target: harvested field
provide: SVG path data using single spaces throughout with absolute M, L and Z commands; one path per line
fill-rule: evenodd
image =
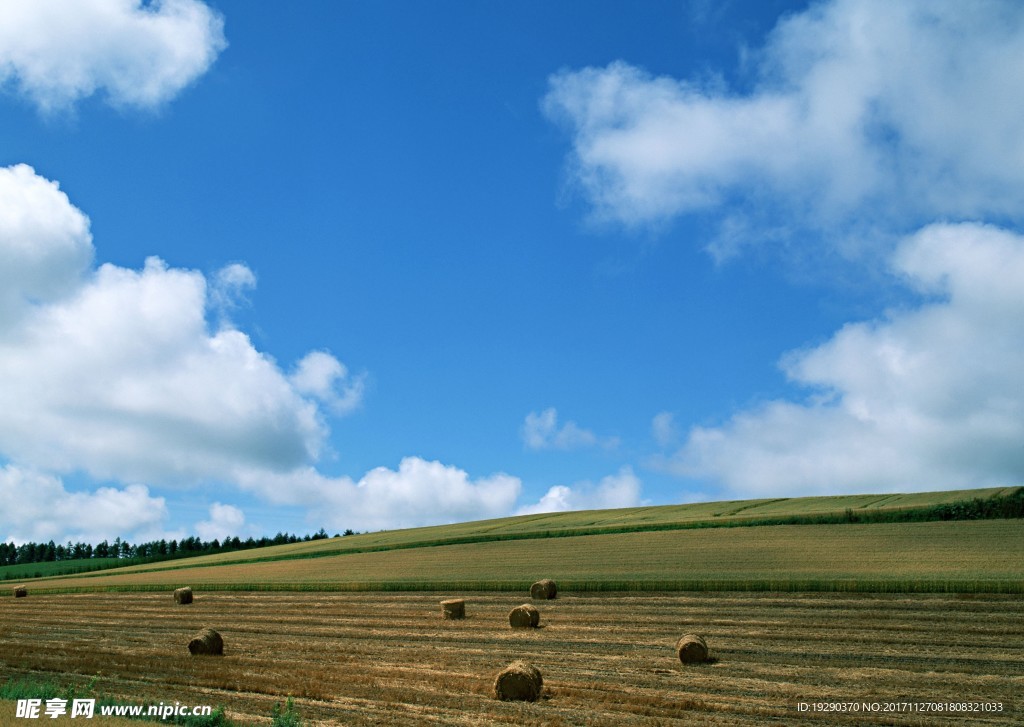
M 1017 595 L 912 595 L 725 593 L 624 595 L 563 593 L 545 606 L 542 629 L 510 630 L 507 611 L 521 600 L 521 594 L 474 593 L 472 611 L 465 620 L 442 620 L 436 615 L 441 593 L 249 593 L 204 591 L 205 597 L 187 609 L 167 608 L 167 593 L 66 594 L 0 599 L 0 680 L 27 675 L 81 685 L 96 677 L 96 691 L 137 702 L 169 702 L 222 705 L 242 724 L 269 724 L 272 706 L 292 694 L 301 716 L 322 725 L 657 725 L 872 724 L 931 725 L 1020 723 L 1024 715 L 1024 601 Z M 943 715 L 915 713 L 818 714 L 796 710 L 799 702 L 1002 702 L 1002 712 Z M 491 697 L 496 672 L 519 658 L 542 670 L 545 690 L 537 704 L 501 702 Z M 232 647 L 217 659 L 192 659 L 181 645 L 206 625 L 218 629 Z M 680 633 L 704 634 L 714 657 L 709 664 L 681 666 L 674 648 Z M 14 703 L 0 701 L 0 724 L 14 713 Z

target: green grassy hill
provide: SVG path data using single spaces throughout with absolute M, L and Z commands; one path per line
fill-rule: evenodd
M 906 494 L 830 496 L 749 500 L 538 514 L 426 527 L 377 532 L 155 563 L 126 567 L 124 571 L 147 571 L 215 564 L 245 563 L 447 545 L 633 532 L 788 524 L 824 524 L 848 522 L 890 522 L 904 519 L 921 521 L 962 518 L 940 516 L 943 509 L 953 512 L 974 502 L 1008 503 L 1014 510 L 1024 510 L 1024 486 Z
M 581 590 L 633 589 L 894 590 L 1023 591 L 1024 523 L 1024 487 L 951 492 L 774 499 L 547 514 L 366 534 L 134 566 L 65 577 L 44 577 L 28 582 L 33 590 L 161 589 L 177 584 L 205 584 L 209 588 L 254 588 L 426 590 L 450 587 L 517 590 L 532 577 L 555 576 Z M 1009 519 L 990 519 L 1001 513 L 1017 514 Z
M 0 580 L 11 581 L 21 579 L 83 572 L 87 572 L 116 567 L 118 562 L 117 558 L 94 558 L 90 559 L 78 559 L 48 562 L 41 562 L 12 565 L 0 566 Z

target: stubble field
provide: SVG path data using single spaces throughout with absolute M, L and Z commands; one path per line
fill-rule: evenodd
M 199 592 L 193 605 L 175 606 L 169 593 L 53 594 L 0 600 L 0 679 L 28 675 L 81 686 L 93 679 L 96 692 L 137 702 L 223 705 L 239 724 L 269 724 L 272 706 L 292 695 L 301 715 L 315 724 L 372 725 L 523 725 L 1012 724 L 1024 720 L 1024 601 L 1017 595 L 772 593 L 562 594 L 556 601 L 536 602 L 542 613 L 540 630 L 514 630 L 508 627 L 507 610 L 529 599 L 513 593 L 306 593 Z M 946 714 L 863 712 L 825 715 L 796 709 L 798 702 L 885 702 L 1000 703 L 1002 711 Z M 497 702 L 489 695 L 495 672 L 518 657 L 540 668 L 546 681 L 542 700 L 534 704 Z M 713 663 L 683 667 L 674 656 L 673 642 L 687 631 L 705 634 L 712 652 Z M 224 657 L 190 657 L 185 645 L 194 632 L 207 625 L 222 632 L 226 644 Z M 467 620 L 442 621 L 438 601 L 455 596 L 467 598 Z M 13 717 L 13 702 L 0 702 L 0 724 Z

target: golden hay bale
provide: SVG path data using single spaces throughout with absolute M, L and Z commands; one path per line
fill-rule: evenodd
M 188 649 L 192 655 L 223 655 L 223 640 L 220 634 L 214 630 L 210 629 L 205 629 L 193 638 L 188 645 Z
M 683 664 L 700 663 L 707 661 L 709 652 L 705 639 L 702 636 L 694 634 L 688 634 L 681 637 L 676 644 L 676 650 L 678 657 Z
M 465 601 L 461 599 L 446 600 L 441 602 L 442 612 L 444 619 L 465 619 Z
M 189 604 L 193 602 L 193 593 L 191 587 L 183 587 L 174 590 L 174 601 L 178 604 Z
M 13 592 L 15 598 L 27 597 L 28 593 L 27 588 L 23 585 L 14 587 Z
M 512 609 L 509 614 L 509 619 L 510 625 L 514 628 L 535 628 L 539 625 L 540 613 L 537 608 L 530 604 L 524 604 Z
M 538 599 L 542 600 L 555 599 L 557 594 L 557 587 L 555 582 L 550 579 L 543 579 L 533 584 L 530 591 L 532 599 Z
M 533 666 L 522 661 L 514 661 L 499 672 L 495 680 L 493 689 L 495 698 L 505 701 L 513 700 L 526 701 L 536 701 L 540 696 L 543 684 L 542 676 L 538 669 Z

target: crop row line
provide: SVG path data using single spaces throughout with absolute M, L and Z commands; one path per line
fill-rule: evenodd
M 868 593 L 965 593 L 1024 594 L 1024 580 L 964 579 L 802 579 L 770 578 L 764 579 L 615 580 L 563 580 L 559 588 L 569 592 L 711 592 L 805 592 Z M 444 591 L 517 592 L 529 591 L 530 582 L 524 581 L 465 580 L 461 581 L 425 581 L 414 581 L 239 583 L 203 583 L 203 591 L 361 592 L 421 592 Z M 163 592 L 169 588 L 167 584 L 124 584 L 96 587 L 33 588 L 32 594 L 92 593 L 99 592 Z

